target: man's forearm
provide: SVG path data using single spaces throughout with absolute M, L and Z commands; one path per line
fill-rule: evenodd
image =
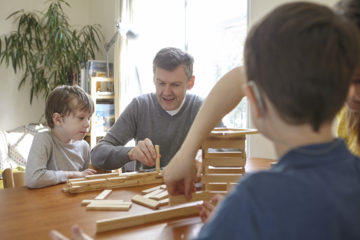
M 99 144 L 95 146 L 93 150 L 91 152 L 91 159 L 92 163 L 95 167 L 107 170 L 117 169 L 123 167 L 126 163 L 130 161 L 128 154 L 128 151 L 133 147 L 115 146 L 107 143 L 101 142 Z

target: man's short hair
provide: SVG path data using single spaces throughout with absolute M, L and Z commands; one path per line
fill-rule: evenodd
M 47 99 L 45 110 L 45 116 L 49 127 L 52 128 L 54 127 L 53 116 L 54 113 L 58 113 L 62 116 L 66 116 L 77 111 L 88 111 L 92 114 L 94 111 L 94 104 L 91 98 L 83 89 L 78 86 L 69 86 L 63 85 L 55 88 L 49 95 Z M 78 101 L 72 101 L 76 99 Z
M 352 75 L 359 61 L 359 40 L 358 31 L 354 25 L 335 13 L 327 7 L 312 3 L 299 2 L 286 4 L 274 10 L 252 29 L 246 40 L 244 56 L 247 79 L 255 81 L 263 94 L 265 94 L 275 107 L 282 119 L 288 123 L 297 125 L 308 123 L 312 125 L 314 131 L 318 131 L 321 124 L 332 121 L 336 114 L 344 104 L 348 91 Z
M 168 48 L 164 48 L 159 51 L 156 55 L 153 61 L 153 71 L 155 75 L 156 67 L 164 69 L 168 71 L 172 71 L 176 69 L 178 67 L 182 65 L 184 68 L 187 79 L 190 79 L 193 75 L 193 65 L 194 61 L 193 57 L 189 54 L 177 48 L 170 47 Z

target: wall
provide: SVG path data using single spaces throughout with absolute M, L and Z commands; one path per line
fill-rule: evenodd
M 32 105 L 30 105 L 30 87 L 27 85 L 18 90 L 18 85 L 22 75 L 14 73 L 11 67 L 6 68 L 5 64 L 0 64 L 0 111 L 1 115 L 0 120 L 0 130 L 9 130 L 22 125 L 32 122 L 38 122 L 44 111 L 44 101 L 41 96 L 38 98 L 34 97 Z M 0 35 L 6 34 L 16 29 L 12 21 L 6 20 L 6 17 L 13 12 L 17 10 L 22 9 L 30 11 L 35 10 L 46 10 L 48 5 L 46 0 L 19 0 L 15 1 L 9 0 L 0 0 Z M 71 8 L 65 6 L 64 9 L 70 20 L 70 23 L 78 25 L 84 25 L 89 23 L 89 11 L 90 5 L 88 0 L 68 0 L 68 2 L 71 6 Z
M 104 43 L 108 43 L 111 39 L 116 30 L 116 12 L 115 14 L 116 9 L 115 5 L 117 1 L 115 0 L 90 0 L 90 7 L 89 12 L 90 20 L 89 24 L 100 24 L 104 35 L 104 42 L 100 43 L 99 46 L 99 51 L 96 56 L 96 60 L 106 60 L 106 56 L 104 47 Z M 112 46 L 109 51 L 109 61 L 113 63 L 114 51 L 114 46 Z
M 258 21 L 265 15 L 271 11 L 271 10 L 280 5 L 289 2 L 295 2 L 295 0 L 249 0 L 249 16 L 248 14 L 249 22 L 249 28 L 254 25 Z M 266 158 L 277 159 L 277 157 L 272 143 L 267 139 L 260 134 L 259 134 L 248 137 L 248 144 L 250 148 L 249 156 L 256 157 L 261 157 Z M 332 7 L 338 0 L 314 0 L 310 2 L 314 2 Z
M 15 74 L 11 68 L 6 68 L 3 63 L 0 67 L 1 84 L 0 87 L 0 130 L 9 130 L 18 126 L 31 122 L 38 122 L 44 110 L 44 100 L 41 98 L 34 98 L 32 106 L 29 103 L 29 94 L 30 89 L 27 85 L 19 91 L 17 88 L 21 75 Z M 116 0 L 68 0 L 72 8 L 64 7 L 72 23 L 81 25 L 98 23 L 101 24 L 104 34 L 105 41 L 109 42 L 115 30 L 116 8 Z M 19 0 L 15 1 L 7 0 L 0 0 L 0 36 L 14 29 L 14 25 L 11 22 L 4 19 L 12 12 L 21 8 L 30 10 L 35 9 L 44 9 L 48 5 L 44 5 L 45 0 Z M 249 25 L 251 26 L 263 16 L 277 6 L 286 2 L 290 2 L 293 0 L 249 0 Z M 250 150 L 249 155 L 255 157 L 264 157 L 276 159 L 276 155 L 271 143 L 259 134 L 249 138 Z M 105 60 L 105 52 L 103 47 L 103 43 L 99 44 L 100 50 L 96 55 L 96 59 L 101 60 Z M 313 0 L 316 2 L 332 6 L 338 1 L 336 0 Z M 113 46 L 109 53 L 109 60 L 113 62 Z

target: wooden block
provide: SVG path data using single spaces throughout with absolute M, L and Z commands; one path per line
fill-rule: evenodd
M 206 184 L 206 190 L 213 191 L 227 191 L 227 183 L 208 183 L 210 184 Z
M 113 172 L 115 173 L 108 173 L 100 174 L 88 175 L 84 178 L 89 179 L 95 179 L 106 178 L 119 176 L 119 173 L 117 172 Z
M 229 192 L 233 187 L 237 185 L 237 183 L 228 183 L 227 186 L 227 191 Z
M 203 166 L 224 167 L 244 167 L 246 163 L 246 158 L 204 158 L 202 161 Z
M 132 197 L 131 201 L 144 206 L 154 209 L 158 209 L 159 205 L 160 205 L 158 201 L 151 199 L 143 197 L 145 196 L 140 195 L 136 195 Z
M 205 183 L 210 183 L 233 182 L 237 182 L 242 176 L 242 174 L 207 174 L 203 176 L 202 177 L 202 182 Z
M 144 195 L 142 196 L 146 198 L 151 198 L 156 195 L 164 191 L 163 189 L 158 189 L 156 190 L 151 192 Z
M 197 191 L 199 192 L 192 193 L 192 198 L 189 200 L 186 199 L 184 195 L 170 196 L 169 197 L 169 203 L 171 206 L 180 204 L 187 203 L 195 201 L 207 201 L 211 199 L 211 198 L 216 194 L 208 191 Z
M 206 174 L 241 174 L 245 173 L 245 168 L 243 167 L 213 167 L 209 166 L 205 171 Z
M 103 232 L 116 229 L 119 229 L 136 226 L 167 220 L 178 217 L 188 217 L 198 215 L 198 210 L 195 204 L 190 206 L 188 206 L 173 208 L 169 208 L 156 211 L 149 213 L 142 214 L 138 214 L 131 216 L 115 218 L 96 221 L 97 232 Z
M 72 182 L 68 183 L 68 191 L 71 193 L 77 193 L 91 191 L 124 187 L 131 187 L 147 185 L 152 184 L 159 184 L 164 183 L 162 176 L 154 171 L 155 174 L 146 174 L 139 177 L 133 177 L 122 179 L 116 179 L 119 177 L 114 178 L 89 180 L 78 182 Z
M 95 179 L 91 180 L 87 180 L 77 181 L 72 181 L 68 183 L 72 186 L 74 185 L 75 186 L 88 186 L 94 184 L 101 184 L 106 183 L 106 179 Z
M 158 172 L 159 174 L 160 170 L 160 154 L 159 145 L 155 145 L 156 155 L 156 172 Z
M 101 200 L 106 198 L 112 191 L 113 190 L 107 189 L 105 190 L 103 190 L 100 194 L 95 197 L 95 199 Z
M 120 200 L 104 200 L 88 199 L 89 200 L 85 199 L 86 200 L 82 200 L 81 204 L 82 206 L 87 205 L 93 202 L 101 202 L 103 204 L 115 204 L 128 203 L 132 203 L 130 202 L 123 202 L 125 201 L 118 199 Z
M 87 179 L 85 178 L 72 178 L 74 179 L 69 179 L 68 178 L 67 183 L 70 182 L 74 182 L 83 181 Z
M 162 191 L 160 192 L 155 195 L 150 196 L 149 198 L 159 201 L 160 200 L 168 197 L 168 191 L 166 190 L 159 189 Z
M 142 190 L 142 194 L 146 194 L 159 189 L 166 189 L 166 185 L 165 184 L 161 184 L 163 185 L 156 186 L 148 189 Z
M 159 206 L 164 206 L 169 204 L 169 198 L 164 198 L 166 199 L 159 200 Z
M 203 151 L 207 151 L 209 147 L 210 148 L 221 149 L 221 148 L 234 149 L 240 149 L 244 150 L 245 142 L 246 138 L 244 137 L 245 138 L 235 139 L 222 139 L 208 138 L 202 143 L 202 147 L 201 147 Z
M 244 157 L 244 152 L 240 150 L 236 152 L 218 152 L 205 152 L 204 158 L 222 158 L 230 157 L 228 158 L 237 157 Z
M 92 202 L 86 206 L 86 210 L 108 210 L 127 211 L 130 209 L 131 205 L 131 203 L 112 204 L 103 204 L 100 202 Z
M 258 130 L 254 129 L 246 128 L 248 129 L 232 128 L 215 128 L 210 132 L 209 137 L 220 138 L 236 138 L 243 137 L 248 134 L 254 134 L 258 133 Z

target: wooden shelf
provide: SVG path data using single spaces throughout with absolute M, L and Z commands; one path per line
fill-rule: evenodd
M 90 94 L 94 102 L 95 108 L 94 114 L 92 116 L 91 121 L 90 140 L 90 144 L 91 150 L 97 143 L 97 139 L 105 136 L 106 134 L 105 128 L 110 128 L 113 123 L 115 119 L 114 113 L 100 117 L 96 115 L 102 111 L 98 109 L 103 103 L 105 110 L 103 111 L 111 111 L 111 104 L 113 107 L 113 112 L 115 109 L 115 102 L 114 83 L 114 79 L 105 77 L 91 77 L 90 82 Z M 110 106 L 110 108 L 106 110 L 106 105 Z M 101 129 L 102 124 L 104 129 Z M 99 121 L 103 121 L 101 124 Z M 101 126 L 99 130 L 99 125 Z

